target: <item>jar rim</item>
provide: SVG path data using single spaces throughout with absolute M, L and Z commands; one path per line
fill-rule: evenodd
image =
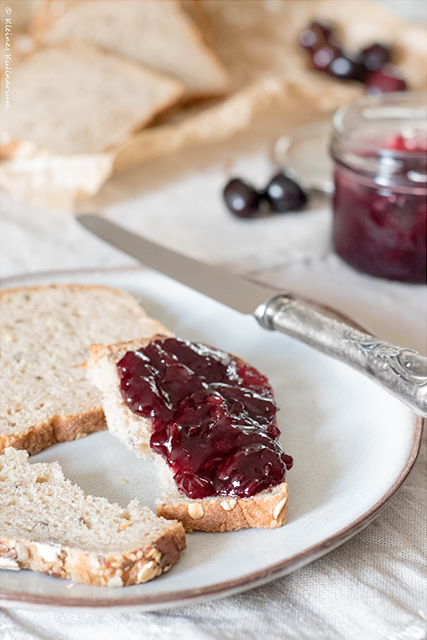
M 346 122 L 350 116 L 359 117 L 358 127 L 363 127 L 363 123 L 370 124 L 386 117 L 391 120 L 395 119 L 397 123 L 405 117 L 411 117 L 415 120 L 424 121 L 427 129 L 427 92 L 392 92 L 373 96 L 364 96 L 338 109 L 332 118 L 333 133 L 348 141 L 355 127 Z M 375 144 L 363 139 L 357 139 L 357 145 L 359 149 L 374 150 L 403 157 L 425 156 L 427 150 L 392 149 L 375 141 Z

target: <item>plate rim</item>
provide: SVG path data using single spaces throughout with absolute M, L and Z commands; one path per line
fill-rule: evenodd
M 319 558 L 342 544 L 364 528 L 381 512 L 402 485 L 415 463 L 421 447 L 424 419 L 413 413 L 413 426 L 411 446 L 406 460 L 398 477 L 386 493 L 369 509 L 347 526 L 318 543 L 286 559 L 240 577 L 208 586 L 197 588 L 153 594 L 130 596 L 117 601 L 106 597 L 99 598 L 95 601 L 84 597 L 70 599 L 66 597 L 37 594 L 18 594 L 5 591 L 0 587 L 0 606 L 12 608 L 28 604 L 33 610 L 45 608 L 75 610 L 79 608 L 88 610 L 93 609 L 102 609 L 127 610 L 131 608 L 148 611 L 158 609 L 189 605 L 197 602 L 212 600 L 248 590 L 277 579 L 298 568 Z M 142 264 L 116 267 L 94 267 L 24 273 L 0 279 L 1 289 L 25 279 L 65 276 L 91 275 L 135 271 L 145 271 L 150 270 Z M 363 326 L 346 315 L 322 304 L 316 303 L 332 312 L 364 331 Z

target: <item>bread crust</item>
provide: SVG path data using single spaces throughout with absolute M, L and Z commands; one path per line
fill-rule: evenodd
M 199 531 L 210 532 L 221 532 L 237 530 L 247 528 L 264 528 L 268 529 L 279 528 L 285 524 L 288 510 L 288 483 L 282 483 L 278 491 L 271 494 L 261 494 L 255 495 L 250 498 L 235 499 L 227 497 L 197 501 L 193 500 L 180 503 L 176 502 L 169 503 L 161 498 L 157 503 L 157 515 L 166 518 L 180 521 L 187 532 Z
M 113 357 L 116 364 L 127 352 L 137 350 L 145 347 L 157 340 L 163 340 L 174 335 L 159 323 L 159 327 L 163 330 L 149 338 L 140 338 L 129 341 L 124 341 L 116 343 L 112 345 L 96 344 L 92 344 L 90 347 L 90 357 L 83 364 L 86 368 L 95 364 L 104 357 L 108 358 Z
M 57 283 L 57 284 L 26 286 L 7 288 L 0 290 L 0 302 L 9 295 L 21 292 L 30 292 L 44 290 L 60 289 L 76 291 L 86 291 L 90 290 L 99 291 L 106 291 L 127 299 L 132 305 L 140 311 L 142 315 L 147 315 L 145 311 L 136 301 L 135 297 L 123 290 L 105 285 L 87 285 L 75 283 Z M 158 324 L 162 326 L 160 322 Z
M 51 419 L 42 423 L 29 428 L 24 431 L 9 435 L 0 435 L 0 454 L 8 447 L 12 447 L 26 450 L 30 455 L 34 455 L 54 444 L 71 441 L 85 437 L 90 434 L 98 431 L 105 430 L 107 426 L 103 410 L 101 405 L 88 412 L 69 415 L 60 415 L 52 416 Z
M 116 587 L 133 585 L 148 581 L 168 571 L 180 559 L 180 554 L 186 547 L 184 528 L 177 521 L 174 527 L 171 522 L 171 529 L 160 536 L 154 543 L 147 547 L 138 547 L 122 553 L 103 554 L 65 547 L 36 543 L 24 538 L 15 540 L 0 535 L 0 568 L 17 569 L 28 569 L 50 575 L 57 578 L 62 578 L 88 585 Z

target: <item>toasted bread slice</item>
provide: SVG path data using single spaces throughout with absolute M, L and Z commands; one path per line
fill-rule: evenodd
M 13 69 L 13 90 L 7 91 L 8 106 L 4 111 L 2 121 L 2 138 L 6 137 L 9 141 L 30 142 L 39 150 L 62 154 L 75 154 L 96 153 L 111 149 L 127 141 L 130 135 L 144 126 L 157 114 L 177 102 L 183 93 L 183 85 L 175 80 L 165 77 L 132 62 L 83 44 L 64 44 L 35 51 L 20 61 Z
M 3 290 L 0 294 L 0 328 L 1 350 L 0 386 L 3 390 L 0 403 L 0 451 L 9 446 L 27 449 L 32 455 L 57 442 L 72 440 L 106 427 L 100 394 L 89 382 L 81 365 L 89 355 L 89 347 L 94 342 L 109 342 L 169 332 L 159 322 L 148 317 L 135 298 L 126 292 L 105 286 L 53 285 L 49 286 Z
M 81 488 L 66 480 L 58 463 L 39 463 L 29 464 L 27 452 L 8 448 L 0 458 L 0 569 L 28 569 L 90 585 L 117 587 L 146 582 L 166 571 L 177 562 L 185 545 L 185 533 L 181 524 L 157 517 L 147 508 L 141 507 L 135 499 L 125 509 L 102 498 L 85 495 Z
M 103 406 L 109 431 L 139 457 L 149 457 L 152 453 L 159 467 L 160 482 L 165 492 L 157 502 L 157 514 L 165 517 L 179 520 L 187 531 L 199 530 L 204 531 L 228 531 L 251 527 L 277 528 L 285 523 L 288 504 L 288 488 L 285 482 L 259 493 L 252 497 L 239 499 L 219 497 L 212 497 L 199 500 L 190 499 L 177 489 L 172 474 L 164 460 L 150 450 L 150 439 L 152 431 L 152 424 L 150 420 L 134 414 L 127 406 L 120 391 L 120 383 L 116 363 L 129 351 L 133 351 L 146 346 L 152 341 L 166 337 L 160 334 L 147 339 L 139 339 L 107 346 L 103 345 L 91 345 L 91 356 L 86 364 L 90 381 L 102 392 Z
M 204 43 L 200 33 L 189 17 L 174 0 L 146 0 L 142 1 L 126 0 L 86 0 L 76 1 L 53 0 L 45 2 L 44 9 L 35 23 L 34 34 L 44 42 L 53 43 L 68 40 L 79 40 L 100 46 L 106 49 L 135 60 L 155 70 L 180 80 L 185 86 L 187 96 L 196 97 L 214 96 L 226 92 L 228 80 L 226 71 L 213 53 Z

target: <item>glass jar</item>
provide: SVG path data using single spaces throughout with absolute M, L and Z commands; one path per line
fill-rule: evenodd
M 334 162 L 333 243 L 336 253 L 354 268 L 373 276 L 413 283 L 425 283 L 427 268 L 427 113 L 426 95 L 413 93 L 391 93 L 373 97 L 365 97 L 339 110 L 334 116 L 331 152 Z

